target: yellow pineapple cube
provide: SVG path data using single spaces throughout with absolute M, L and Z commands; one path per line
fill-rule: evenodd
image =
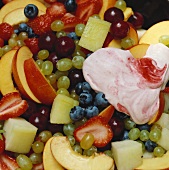
M 90 17 L 86 25 L 82 35 L 80 39 L 79 44 L 80 46 L 89 50 L 93 52 L 101 48 L 102 48 L 103 45 L 110 28 L 111 24 L 111 23 L 108 22 L 103 20 L 91 17 Z
M 6 150 L 19 153 L 27 153 L 30 151 L 32 143 L 33 143 L 35 137 L 37 132 L 37 128 L 33 125 L 24 119 L 22 118 L 11 118 L 7 120 L 6 120 L 4 124 L 3 130 L 5 131 L 4 134 L 6 140 L 5 141 L 5 150 Z

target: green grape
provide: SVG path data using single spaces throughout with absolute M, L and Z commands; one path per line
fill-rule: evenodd
M 67 58 L 62 58 L 64 59 L 60 59 L 57 63 L 56 66 L 58 70 L 63 71 L 67 71 L 71 69 L 72 67 L 72 63 L 71 59 Z
M 159 146 L 158 146 L 154 148 L 153 153 L 155 157 L 162 157 L 165 153 L 165 149 Z
M 63 36 L 66 36 L 66 32 L 64 31 L 59 31 L 56 33 L 56 37 L 59 38 Z
M 32 163 L 33 164 L 37 164 L 42 163 L 43 158 L 42 160 L 42 154 L 40 153 L 32 153 L 29 157 Z
M 59 94 L 61 94 L 69 97 L 70 95 L 68 90 L 64 88 L 59 88 L 61 89 L 58 89 L 56 93 Z
M 140 140 L 143 141 L 147 141 L 149 138 L 149 132 L 146 130 L 141 130 L 140 135 Z
M 56 132 L 56 133 L 52 135 L 54 136 L 62 136 L 64 135 L 60 132 Z
M 8 45 L 6 45 L 2 47 L 3 51 L 3 55 L 4 54 L 11 50 L 12 48 Z
M 51 73 L 51 74 L 46 76 L 47 79 L 49 80 L 50 84 L 54 84 L 56 81 L 56 74 L 55 73 Z
M 23 40 L 17 40 L 17 45 L 20 47 L 24 46 L 25 44 Z
M 93 14 L 95 15 L 90 16 L 96 19 L 101 19 L 99 15 L 97 14 Z
M 4 53 L 3 48 L 0 47 L 0 57 L 2 57 Z
M 14 33 L 13 33 L 10 38 L 17 40 L 18 40 L 18 35 Z
M 132 128 L 129 132 L 128 137 L 129 135 L 129 139 L 133 140 L 137 140 L 140 136 L 140 130 L 137 128 Z
M 80 120 L 75 122 L 75 126 L 76 128 L 84 124 L 87 120 L 88 119 L 84 117 L 84 118 Z
M 45 143 L 46 142 L 52 137 L 52 133 L 50 131 L 46 130 L 45 130 L 41 132 L 40 132 L 38 136 L 39 136 L 40 140 Z
M 70 123 L 68 124 L 64 124 L 63 129 L 64 134 L 67 136 L 72 135 L 73 137 L 73 133 L 75 129 L 75 125 Z
M 128 37 L 127 37 L 121 40 L 121 46 L 123 49 L 127 49 L 130 48 L 135 45 L 135 43 L 133 39 Z
M 41 69 L 43 74 L 46 75 L 50 75 L 52 73 L 53 69 L 53 63 L 50 61 L 44 61 L 42 64 L 42 68 Z
M 56 80 L 57 80 L 62 76 L 68 76 L 68 71 L 60 71 L 58 70 L 55 72 L 56 76 Z
M 33 165 L 29 157 L 25 156 L 27 155 L 19 154 L 21 155 L 17 156 L 16 161 L 19 166 L 22 170 L 31 170 L 33 166 Z
M 8 41 L 8 45 L 12 48 L 16 46 L 17 46 L 17 42 L 14 38 L 10 38 Z
M 161 43 L 165 45 L 169 45 L 169 35 L 162 35 L 161 37 L 160 35 L 159 42 L 160 43 Z
M 74 88 L 72 91 L 71 89 L 70 95 L 71 99 L 72 97 L 73 99 L 78 101 L 79 99 L 79 97 L 76 93 Z
M 152 125 L 150 130 L 157 129 L 162 130 L 162 129 L 161 125 L 155 123 L 155 124 Z
M 70 85 L 70 79 L 66 76 L 62 76 L 58 79 L 57 84 L 58 89 L 63 88 L 68 89 Z
M 54 21 L 53 21 L 51 25 L 51 29 L 54 31 L 61 31 L 64 27 L 64 23 L 60 20 L 56 20 Z
M 38 60 L 37 58 L 36 63 L 40 69 L 42 68 L 43 60 L 39 59 Z
M 138 140 L 136 141 L 142 144 L 142 151 L 145 152 L 146 148 L 145 150 L 145 146 L 143 142 L 144 141 Z
M 92 147 L 83 151 L 83 155 L 90 156 L 97 152 L 97 148 L 94 146 L 90 146 Z
M 19 33 L 18 37 L 19 39 L 24 41 L 24 40 L 28 38 L 28 33 L 24 32 L 20 32 L 22 33 Z
M 117 8 L 122 9 L 120 10 L 125 11 L 126 7 L 126 2 L 123 0 L 117 0 L 114 6 Z
M 67 136 L 71 146 L 74 146 L 76 141 L 74 137 L 71 135 L 69 135 Z
M 94 137 L 92 133 L 86 133 L 82 138 L 80 142 L 80 145 L 82 149 L 86 149 L 87 150 L 88 149 L 93 145 L 94 141 Z
M 44 60 L 48 58 L 49 54 L 49 51 L 47 50 L 40 50 L 38 53 L 38 59 Z
M 76 50 L 80 50 L 81 48 L 81 46 L 79 46 L 79 40 L 77 39 L 75 40 L 74 41 L 74 42 L 76 46 Z
M 82 34 L 84 30 L 85 26 L 85 24 L 77 24 L 75 27 L 75 31 L 76 35 L 80 37 Z
M 35 141 L 32 145 L 32 149 L 35 153 L 39 153 L 43 152 L 44 148 L 44 143 L 40 141 Z
M 75 152 L 82 154 L 82 149 L 79 144 L 75 144 L 72 148 Z
M 72 55 L 72 57 L 77 56 L 81 56 L 85 58 L 86 56 L 84 52 L 79 49 L 76 49 Z
M 74 67 L 78 69 L 82 69 L 84 60 L 85 60 L 84 57 L 80 56 L 74 56 L 72 60 L 72 63 Z
M 153 142 L 157 142 L 161 137 L 161 130 L 157 128 L 152 130 L 151 130 L 149 134 L 150 141 L 151 139 Z
M 105 150 L 104 153 L 105 154 L 110 157 L 113 158 L 113 155 L 111 150 Z
M 129 118 L 128 118 L 124 119 L 124 121 L 125 129 L 130 130 L 131 130 L 131 129 L 136 127 L 136 123 Z

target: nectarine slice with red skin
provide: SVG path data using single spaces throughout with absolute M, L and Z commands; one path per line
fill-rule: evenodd
M 40 70 L 37 65 L 33 58 L 30 58 L 24 61 L 24 70 L 26 78 L 28 85 L 33 93 L 43 104 L 50 105 L 52 104 L 56 96 L 56 92 L 55 90 L 50 84 Z

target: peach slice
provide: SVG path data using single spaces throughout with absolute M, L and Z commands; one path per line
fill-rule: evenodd
M 145 56 L 147 50 L 149 46 L 149 44 L 139 44 L 129 49 L 134 58 L 143 58 L 141 57 Z
M 15 55 L 13 59 L 12 66 L 12 70 L 14 79 L 17 86 L 19 90 L 25 97 L 29 98 L 38 103 L 41 103 L 35 96 L 30 89 L 27 82 L 24 70 L 24 61 L 28 59 L 33 57 L 33 55 L 31 51 L 30 51 L 28 47 L 24 46 L 20 48 Z
M 16 50 L 11 50 L 1 57 L 0 64 L 0 88 L 2 95 L 4 95 L 8 93 L 15 92 L 17 92 L 17 90 L 14 86 L 14 84 L 12 78 L 12 61 L 14 57 L 16 52 L 18 51 Z
M 163 21 L 158 23 L 157 23 L 152 26 L 144 33 L 139 42 L 139 44 L 154 44 L 159 43 L 159 38 L 163 35 L 169 35 L 169 31 L 168 29 L 169 25 L 169 21 Z
M 55 90 L 50 84 L 40 70 L 33 58 L 30 58 L 26 60 L 25 59 L 23 67 L 27 82 L 29 87 L 38 100 L 45 104 L 50 105 L 52 104 L 56 96 L 56 92 Z
M 36 0 L 13 0 L 15 1 L 11 1 L 2 7 L 0 11 L 0 23 L 2 23 L 3 19 L 5 16 L 5 15 L 14 10 L 18 8 L 24 7 L 29 4 L 35 4 L 38 8 L 39 10 L 44 12 L 45 14 L 46 12 L 46 6 L 42 3 Z
M 17 25 L 22 22 L 27 22 L 28 20 L 28 19 L 24 14 L 24 8 L 22 7 L 23 8 L 18 8 L 12 11 L 5 15 L 5 17 L 4 17 L 2 22 L 5 22 L 13 26 L 16 25 Z M 38 15 L 46 14 L 42 11 L 40 10 L 39 10 L 39 14 Z

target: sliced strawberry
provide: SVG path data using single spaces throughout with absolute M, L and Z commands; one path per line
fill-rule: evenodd
M 5 148 L 5 139 L 3 135 L 1 133 L 3 133 L 3 130 L 0 130 L 0 155 L 1 154 L 4 152 Z
M 49 31 L 51 31 L 51 24 L 55 19 L 55 17 L 48 14 L 44 14 L 42 15 L 35 17 L 37 18 L 31 19 L 29 20 L 27 24 L 31 27 L 36 34 L 40 35 Z
M 86 133 L 89 133 L 93 134 L 95 140 L 94 141 L 94 145 L 97 147 L 103 147 L 107 145 L 111 140 L 113 136 L 113 133 L 111 128 L 106 122 L 104 118 L 100 116 L 95 116 L 90 119 L 85 123 L 81 126 L 76 129 L 75 128 L 74 135 L 75 138 L 79 143 L 83 137 Z
M 55 17 L 55 19 L 58 19 L 62 17 L 62 15 L 63 17 L 66 12 L 67 12 L 63 3 L 57 2 L 53 3 L 52 5 L 47 8 L 46 13 L 50 15 Z
M 39 50 L 38 42 L 38 38 L 27 38 L 29 39 L 25 39 L 24 41 L 26 45 L 31 51 L 34 55 L 38 53 L 40 49 Z
M 27 109 L 28 108 L 28 104 L 26 100 L 22 100 L 22 98 L 21 98 L 19 93 L 17 92 L 11 92 L 13 93 L 9 93 L 4 96 L 3 97 L 0 101 L 0 120 L 5 120 L 9 118 L 17 117 L 24 113 Z
M 98 14 L 100 10 L 101 9 L 103 4 L 103 0 L 86 0 L 82 1 L 78 0 L 77 2 L 77 6 L 76 13 L 75 15 L 80 19 L 86 22 L 87 22 L 88 18 L 93 15 L 96 14 Z
M 3 154 L 0 155 L 0 170 L 16 170 L 16 169 L 20 167 L 18 166 L 16 160 L 14 158 L 10 157 L 7 155 L 3 153 Z
M 44 170 L 44 168 L 43 163 L 39 163 L 41 164 L 35 164 L 32 169 L 33 170 Z
M 64 24 L 64 30 L 67 31 L 74 31 L 75 29 L 75 27 L 77 24 L 84 23 L 82 20 L 70 13 L 66 13 L 61 19 L 61 20 Z

